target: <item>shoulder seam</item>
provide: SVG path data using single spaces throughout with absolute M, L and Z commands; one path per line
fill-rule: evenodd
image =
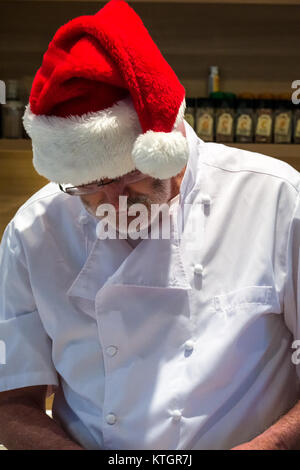
M 250 169 L 242 169 L 236 170 L 220 167 L 222 166 L 217 166 L 212 164 L 205 161 L 202 161 L 203 164 L 225 171 L 234 172 L 234 173 L 243 172 L 248 172 L 262 174 L 270 176 L 281 179 L 283 181 L 285 181 L 291 186 L 295 189 L 298 194 L 300 193 L 300 187 L 295 186 L 291 181 L 281 176 L 275 174 L 269 173 L 266 171 L 258 171 Z M 300 179 L 299 177 L 299 181 L 300 183 Z M 295 171 L 297 171 L 296 168 Z

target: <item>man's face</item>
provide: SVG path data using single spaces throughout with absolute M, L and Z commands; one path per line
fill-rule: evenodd
M 156 204 L 160 205 L 166 203 L 179 192 L 180 183 L 185 169 L 183 169 L 181 173 L 175 177 L 163 180 L 153 178 L 147 175 L 141 175 L 142 178 L 135 182 L 126 183 L 126 176 L 120 179 L 119 182 L 105 185 L 98 192 L 88 195 L 79 196 L 81 200 L 88 212 L 100 219 L 101 218 L 97 212 L 102 204 L 109 204 L 114 207 L 116 214 L 116 228 L 118 231 L 119 225 L 119 210 L 124 210 L 124 206 L 120 208 L 120 201 L 119 197 L 123 196 L 127 197 L 127 203 L 126 207 L 127 217 L 127 227 L 137 215 L 128 215 L 128 211 L 131 206 L 135 204 L 142 204 L 147 210 L 148 217 L 146 225 L 151 225 L 151 205 Z M 185 130 L 183 121 L 178 129 L 185 137 Z M 109 179 L 104 181 L 109 183 Z
M 80 196 L 82 202 L 86 208 L 92 215 L 97 216 L 97 209 L 103 204 L 110 204 L 114 207 L 116 214 L 116 228 L 118 231 L 119 225 L 119 220 L 118 222 L 120 196 L 127 196 L 127 227 L 136 216 L 136 215 L 128 216 L 128 211 L 131 206 L 135 204 L 142 204 L 146 209 L 149 216 L 148 220 L 148 224 L 150 223 L 151 207 L 152 204 L 161 204 L 166 203 L 172 198 L 172 179 L 160 180 L 145 175 L 143 179 L 134 183 L 122 185 L 122 178 L 120 181 L 120 185 L 111 184 L 106 185 L 97 193 L 89 195 Z

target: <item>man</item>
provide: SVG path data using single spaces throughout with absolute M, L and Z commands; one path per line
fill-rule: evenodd
M 299 258 L 300 236 L 299 173 L 287 164 L 267 156 L 202 141 L 183 119 L 185 102 L 183 87 L 156 47 L 135 12 L 122 0 L 112 0 L 95 16 L 78 18 L 60 28 L 51 42 L 34 81 L 23 123 L 32 139 L 35 169 L 52 181 L 31 197 L 19 210 L 6 229 L 1 243 L 0 338 L 6 344 L 6 362 L 0 366 L 0 441 L 10 449 L 300 449 L 299 363 L 294 341 L 299 338 Z M 166 218 L 148 212 L 136 223 L 134 206 L 149 208 L 158 203 L 167 205 Z M 47 386 L 55 387 L 52 421 L 44 412 L 44 402 Z M 158 231 L 158 239 L 151 237 L 153 225 Z M 170 236 L 162 236 L 168 222 Z

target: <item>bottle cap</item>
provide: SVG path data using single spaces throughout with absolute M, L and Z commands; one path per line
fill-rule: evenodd
M 210 66 L 210 73 L 213 74 L 219 74 L 219 70 L 218 66 Z

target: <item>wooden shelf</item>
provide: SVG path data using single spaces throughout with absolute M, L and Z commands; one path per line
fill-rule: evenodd
M 32 149 L 31 139 L 0 139 L 0 152 L 14 151 L 23 151 L 21 152 L 27 151 L 31 151 Z
M 238 148 L 271 156 L 281 159 L 282 158 L 298 158 L 300 164 L 300 145 L 296 144 L 269 144 L 251 143 L 247 144 L 243 143 L 226 143 L 226 145 Z
M 48 180 L 39 175 L 34 168 L 32 162 L 32 153 L 31 140 L 27 139 L 0 139 L 0 241 L 5 227 L 12 218 L 21 205 L 33 194 L 43 186 L 48 183 Z

